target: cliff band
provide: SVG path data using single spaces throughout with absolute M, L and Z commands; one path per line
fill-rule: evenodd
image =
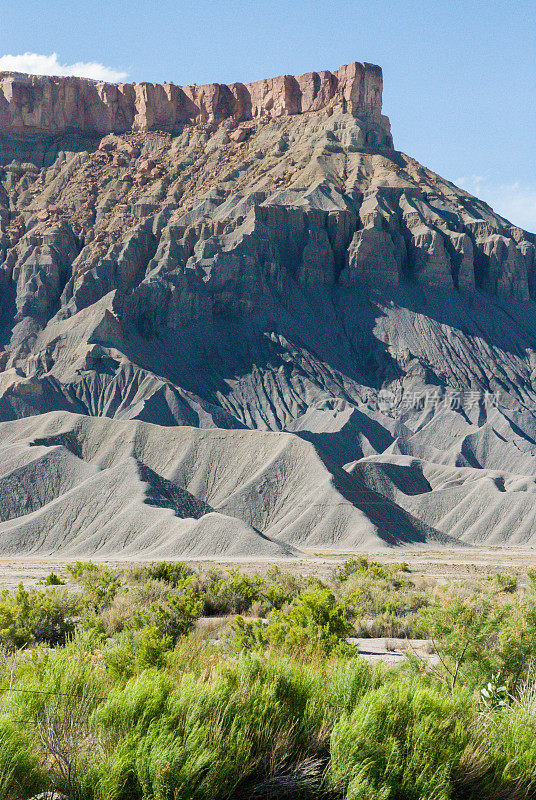
M 325 71 L 308 73 L 297 77 L 287 75 L 251 83 L 215 84 L 180 87 L 171 83 L 159 84 L 147 83 L 115 84 L 72 77 L 49 77 L 0 72 L 0 130 L 17 133 L 77 131 L 99 133 L 160 130 L 175 131 L 184 123 L 220 122 L 228 118 L 240 121 L 314 112 L 330 108 L 370 116 L 389 132 L 389 121 L 381 115 L 382 99 L 382 73 L 380 68 L 371 64 L 353 62 L 334 72 Z

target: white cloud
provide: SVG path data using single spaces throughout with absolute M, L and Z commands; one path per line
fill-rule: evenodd
M 474 175 L 460 178 L 455 183 L 486 202 L 499 214 L 518 226 L 532 232 L 536 232 L 536 185 L 525 184 L 520 181 L 502 184 L 496 183 L 483 176 Z
M 19 55 L 8 55 L 0 56 L 0 71 L 13 71 L 38 75 L 73 76 L 111 82 L 117 82 L 125 79 L 128 73 L 108 67 L 96 62 L 77 62 L 73 64 L 61 64 L 58 60 L 58 53 L 47 55 L 27 52 Z

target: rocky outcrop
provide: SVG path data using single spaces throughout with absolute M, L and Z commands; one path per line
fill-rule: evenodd
M 509 540 L 515 523 L 517 542 L 534 542 L 536 437 L 536 236 L 514 226 L 485 204 L 393 148 L 387 120 L 381 114 L 381 71 L 369 65 L 352 64 L 339 70 L 228 86 L 109 85 L 75 79 L 4 75 L 0 97 L 0 274 L 0 495 L 7 498 L 0 519 L 0 551 L 135 553 L 163 557 L 285 556 L 300 551 L 446 541 L 452 533 L 465 541 Z
M 272 119 L 189 126 L 176 135 L 161 132 L 102 135 L 94 152 L 60 153 L 48 169 L 14 162 L 3 168 L 0 198 L 0 274 L 6 297 L 13 296 L 14 315 L 5 363 L 14 367 L 26 354 L 50 320 L 68 320 L 113 292 L 115 313 L 149 338 L 222 313 L 237 318 L 261 308 L 273 291 L 290 298 L 299 291 L 311 293 L 327 288 L 374 294 L 415 287 L 441 292 L 482 293 L 523 302 L 536 297 L 535 238 L 494 214 L 488 206 L 424 169 L 410 158 L 383 146 L 369 146 L 371 131 L 380 137 L 383 129 L 370 118 L 364 120 L 333 106 L 312 114 L 292 114 Z
M 151 342 L 173 340 L 170 359 L 180 350 L 187 373 L 196 357 L 184 332 L 195 330 L 200 351 L 210 364 L 216 346 L 214 330 L 227 323 L 245 331 L 248 321 L 282 313 L 281 308 L 303 308 L 329 292 L 330 303 L 341 304 L 341 331 L 355 299 L 379 302 L 400 296 L 418 307 L 423 292 L 478 305 L 484 297 L 526 305 L 536 298 L 535 238 L 494 213 L 488 206 L 393 149 L 381 113 L 381 71 L 369 65 L 352 64 L 337 71 L 223 87 L 108 86 L 74 79 L 24 78 L 35 94 L 16 93 L 17 76 L 10 76 L 9 106 L 22 127 L 19 140 L 32 139 L 31 130 L 76 125 L 94 135 L 86 150 L 60 151 L 48 167 L 15 159 L 0 170 L 0 357 L 12 414 L 22 415 L 55 397 L 52 406 L 109 415 L 123 414 L 165 420 L 167 424 L 204 419 L 223 424 L 280 426 L 301 409 L 300 391 L 294 390 L 287 410 L 249 409 L 251 395 L 230 402 L 192 382 L 177 386 L 177 372 L 144 352 Z M 354 331 L 348 334 L 359 368 L 371 383 L 444 380 L 436 376 L 437 353 L 416 355 L 417 342 L 393 344 L 380 348 Z M 448 380 L 470 386 L 483 379 L 480 373 L 448 366 Z M 290 346 L 285 325 L 271 340 L 284 350 Z M 515 368 L 509 362 L 500 381 L 513 388 Z M 185 123 L 178 132 L 130 129 L 172 127 L 179 118 Z M 129 133 L 105 132 L 122 120 Z M 493 386 L 494 378 L 486 373 L 485 385 Z M 129 350 L 134 335 L 138 355 Z
M 181 87 L 170 83 L 160 85 L 150 83 L 114 84 L 71 77 L 55 77 L 35 76 L 12 73 L 0 73 L 0 131 L 8 133 L 57 133 L 70 130 L 89 133 L 165 130 L 174 132 L 183 124 L 218 123 L 230 118 L 238 122 L 316 112 L 325 109 L 336 109 L 372 119 L 380 125 L 388 139 L 390 135 L 389 120 L 382 115 L 382 73 L 380 68 L 371 64 L 353 62 L 334 72 L 325 71 L 308 73 L 297 77 L 286 75 L 250 83 L 212 84 Z

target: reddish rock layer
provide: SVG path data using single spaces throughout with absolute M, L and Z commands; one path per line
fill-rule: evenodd
M 382 97 L 382 68 L 371 64 L 354 62 L 333 72 L 326 71 L 309 73 L 296 77 L 287 75 L 246 84 L 238 83 L 180 87 L 171 83 L 161 84 L 144 83 L 115 84 L 72 77 L 49 77 L 0 72 L 0 131 L 16 133 L 53 133 L 69 130 L 103 133 L 136 130 L 173 130 L 182 123 L 219 122 L 229 117 L 239 121 L 265 117 L 276 117 L 318 111 L 325 108 L 341 107 L 346 111 L 372 118 L 389 132 L 389 120 L 381 115 Z

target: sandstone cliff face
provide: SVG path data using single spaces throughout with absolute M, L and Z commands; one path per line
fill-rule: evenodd
M 268 555 L 303 546 L 354 547 L 396 541 L 401 530 L 410 542 L 443 541 L 454 518 L 456 535 L 473 542 L 484 538 L 487 509 L 520 520 L 523 541 L 531 540 L 536 522 L 536 492 L 529 479 L 536 467 L 536 236 L 513 225 L 485 204 L 393 148 L 387 121 L 381 114 L 381 71 L 369 65 L 352 64 L 340 70 L 229 86 L 114 86 L 76 80 L 4 76 L 0 105 L 0 285 L 0 413 L 0 437 L 18 439 L 23 463 L 42 423 L 23 419 L 46 412 L 46 460 L 83 477 L 64 491 L 79 504 L 66 510 L 43 484 L 44 513 L 13 527 L 0 507 L 0 551 L 13 530 L 38 542 L 66 541 L 64 528 L 74 517 L 85 525 L 75 544 L 79 553 L 92 523 L 85 511 L 91 486 L 114 499 L 100 523 L 125 542 L 137 525 L 124 520 L 123 494 L 134 491 L 143 547 L 150 548 L 153 526 L 163 524 L 177 540 L 173 555 L 209 553 L 215 533 L 225 531 L 227 552 L 234 552 L 232 531 L 241 529 L 248 549 L 262 541 Z M 188 432 L 172 465 L 165 461 L 170 439 L 122 420 L 220 430 Z M 146 491 L 160 493 L 163 508 L 201 514 L 199 525 L 171 523 L 165 513 L 158 524 L 143 499 Z M 459 393 L 457 408 L 408 406 L 407 396 Z M 124 437 L 123 456 L 133 446 L 136 463 L 112 464 L 114 436 Z M 482 403 L 484 393 L 500 396 L 508 408 L 491 412 Z M 23 468 L 29 496 L 41 467 Z M 137 449 L 154 438 L 160 441 L 143 454 Z M 472 513 L 485 521 L 474 529 L 469 523 Z M 233 444 L 248 439 L 246 456 Z M 25 517 L 19 506 L 4 513 Z M 98 431 L 98 464 L 92 449 Z M 6 444 L 6 475 L 12 461 Z M 86 417 L 115 418 L 105 424 Z
M 332 73 L 328 71 L 309 73 L 296 77 L 287 75 L 251 83 L 215 84 L 182 87 L 171 84 L 113 84 L 70 77 L 49 77 L 0 72 L 0 131 L 15 133 L 56 133 L 68 130 L 96 133 L 162 130 L 175 131 L 183 124 L 220 122 L 229 118 L 240 121 L 262 118 L 274 118 L 335 108 L 374 119 L 384 130 L 386 136 L 390 136 L 389 121 L 381 115 L 382 99 L 382 71 L 375 65 L 355 62 Z

